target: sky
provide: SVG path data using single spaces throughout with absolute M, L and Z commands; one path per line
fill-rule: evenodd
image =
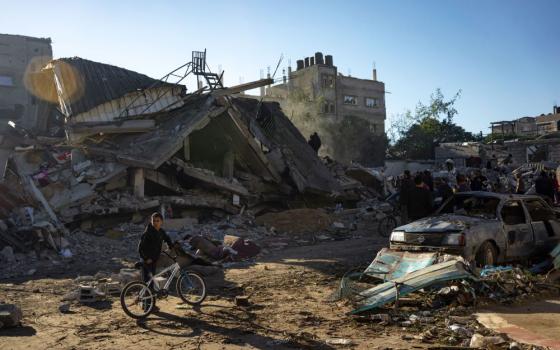
M 552 0 L 456 0 L 318 1 L 314 0 L 254 1 L 249 0 L 229 1 L 104 1 L 24 1 L 0 0 L 0 33 L 17 34 L 51 38 L 55 57 L 80 57 L 124 67 L 158 78 L 190 60 L 192 50 L 207 50 L 207 59 L 213 71 L 223 68 L 226 86 L 259 79 L 261 70 L 274 69 L 281 55 L 284 59 L 277 77 L 281 75 L 282 68 L 318 51 L 332 55 L 339 72 L 361 78 L 371 78 L 373 65 L 377 68 L 378 79 L 386 83 L 386 106 L 388 119 L 415 107 L 419 101 L 428 102 L 431 93 L 438 87 L 449 98 L 461 89 L 456 122 L 472 132 L 489 132 L 489 122 L 550 113 L 554 104 L 560 104 L 560 1 Z

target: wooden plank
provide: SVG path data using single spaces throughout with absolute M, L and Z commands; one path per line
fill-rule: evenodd
M 211 172 L 206 170 L 193 167 L 189 165 L 182 160 L 176 157 L 171 159 L 171 163 L 172 163 L 181 168 L 186 175 L 190 177 L 194 178 L 212 187 L 229 191 L 237 194 L 243 196 L 248 196 L 249 194 L 248 190 L 240 184 L 235 183 L 231 182 L 224 178 L 216 176 Z

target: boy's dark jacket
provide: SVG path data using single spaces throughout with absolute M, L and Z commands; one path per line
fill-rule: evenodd
M 172 243 L 169 237 L 163 229 L 157 230 L 151 225 L 153 224 L 148 224 L 145 231 L 142 235 L 138 246 L 138 250 L 139 254 L 142 259 L 146 260 L 150 259 L 155 262 L 159 257 L 161 253 L 162 243 L 164 239 L 168 246 L 171 247 Z

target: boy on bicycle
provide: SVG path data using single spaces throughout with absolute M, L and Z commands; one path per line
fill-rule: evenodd
M 140 239 L 138 250 L 139 254 L 143 261 L 143 267 L 142 271 L 143 279 L 146 283 L 150 280 L 150 276 L 155 274 L 157 261 L 161 253 L 163 240 L 165 241 L 169 248 L 173 247 L 173 243 L 165 231 L 161 228 L 163 223 L 163 216 L 156 212 L 151 215 L 151 221 L 146 228 Z

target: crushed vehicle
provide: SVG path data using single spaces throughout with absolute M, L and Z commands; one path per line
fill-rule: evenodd
M 483 266 L 516 261 L 527 261 L 536 256 L 543 256 L 551 251 L 560 241 L 560 212 L 555 211 L 548 203 L 538 196 L 528 195 L 514 195 L 485 192 L 460 192 L 448 199 L 433 215 L 394 229 L 390 237 L 390 249 L 397 251 L 422 252 L 435 252 L 458 255 L 478 266 Z

